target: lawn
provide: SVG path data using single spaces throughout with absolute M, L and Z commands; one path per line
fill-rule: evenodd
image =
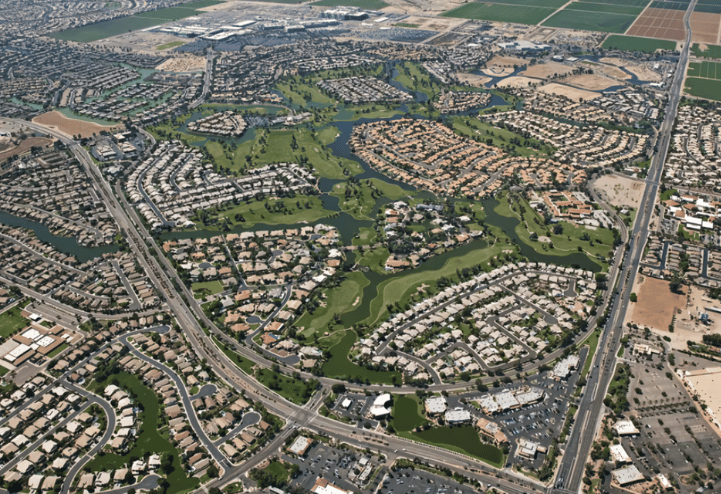
M 360 272 L 352 272 L 347 274 L 345 279 L 338 285 L 327 289 L 326 294 L 327 297 L 325 306 L 318 307 L 312 314 L 307 312 L 297 321 L 296 326 L 306 328 L 302 333 L 304 336 L 309 337 L 315 333 L 324 331 L 335 315 L 343 312 L 357 306 L 362 296 L 363 288 L 370 283 L 365 276 Z
M 199 479 L 187 476 L 180 462 L 180 453 L 159 430 L 159 413 L 162 408 L 155 392 L 143 384 L 138 377 L 124 372 L 117 374 L 112 374 L 104 381 L 98 383 L 97 389 L 102 389 L 116 379 L 121 387 L 134 393 L 134 400 L 143 407 L 138 417 L 140 423 L 136 441 L 132 449 L 124 455 L 109 453 L 98 455 L 85 466 L 92 472 L 96 472 L 104 470 L 113 470 L 125 467 L 132 458 L 142 458 L 146 453 L 169 454 L 173 455 L 173 471 L 166 477 L 170 485 L 167 492 L 171 494 L 193 490 L 199 485 Z
M 420 411 L 421 405 L 416 395 L 399 395 L 394 397 L 394 404 L 391 423 L 397 432 L 409 432 L 416 428 L 425 425 L 428 421 L 424 417 Z
M 174 41 L 167 43 L 163 44 L 156 47 L 156 50 L 165 50 L 184 45 L 185 43 L 186 42 L 178 41 Z
M 203 298 L 208 295 L 213 295 L 219 293 L 223 291 L 223 287 L 220 281 L 214 280 L 215 281 L 200 282 L 192 283 L 191 288 L 193 292 L 196 299 Z
M 262 384 L 291 402 L 300 405 L 305 404 L 310 398 L 315 390 L 317 383 L 315 380 L 302 380 L 284 375 L 267 368 L 257 369 L 255 375 L 256 379 Z
M 396 184 L 392 184 L 376 178 L 364 180 L 357 182 L 338 182 L 333 188 L 330 194 L 331 195 L 339 198 L 339 205 L 341 209 L 357 219 L 364 220 L 374 220 L 376 216 L 372 214 L 378 199 L 383 198 L 388 199 L 393 201 L 405 198 L 414 194 L 414 192 L 405 190 Z
M 572 10 L 562 10 L 546 20 L 543 24 L 545 26 L 581 30 L 606 32 L 615 33 L 624 33 L 633 22 L 637 16 L 633 15 L 606 13 L 594 13 L 591 15 L 587 12 Z
M 0 337 L 7 338 L 17 331 L 24 328 L 30 324 L 21 314 L 22 310 L 19 305 L 18 305 L 0 314 Z
M 717 59 L 721 59 L 721 46 L 715 45 L 706 45 L 706 50 L 702 51 L 699 44 L 695 44 L 691 46 L 691 50 L 696 57 L 710 58 Z
M 240 368 L 244 372 L 249 375 L 253 375 L 253 369 L 254 363 L 250 360 L 243 357 L 232 350 L 224 343 L 220 342 L 214 335 L 213 340 L 216 345 L 222 350 L 224 354 Z
M 582 343 L 578 345 L 578 348 L 588 344 L 589 349 L 583 369 L 580 377 L 586 377 L 589 371 L 593 360 L 594 355 L 598 346 L 599 339 L 603 328 L 598 328 L 591 333 Z
M 535 6 L 524 6 L 521 8 L 515 8 L 511 6 L 497 3 L 477 2 L 471 2 L 449 11 L 445 12 L 442 16 L 470 19 L 477 19 L 501 22 L 510 22 L 535 25 L 553 13 L 555 9 Z
M 331 7 L 340 6 L 350 6 L 362 9 L 379 10 L 389 5 L 381 0 L 321 0 L 312 4 L 315 6 L 327 6 Z
M 351 362 L 347 357 L 357 337 L 355 331 L 349 330 L 344 333 L 340 332 L 336 333 L 343 336 L 336 344 L 329 348 L 332 357 L 323 365 L 322 369 L 326 377 L 348 380 L 356 380 L 367 381 L 374 384 L 402 384 L 402 379 L 401 374 L 396 371 L 376 371 L 370 370 Z
M 676 43 L 673 41 L 659 40 L 647 38 L 619 35 L 609 35 L 602 45 L 603 49 L 617 49 L 629 51 L 636 51 L 649 53 L 653 53 L 659 49 L 672 51 L 676 49 Z
M 48 354 L 47 355 L 48 359 L 52 359 L 53 358 L 59 354 L 67 348 L 68 348 L 68 344 L 67 343 L 63 343 Z
M 490 444 L 485 444 L 480 441 L 478 432 L 470 425 L 459 427 L 436 427 L 420 432 L 411 433 L 403 436 L 411 438 L 428 444 L 435 445 L 454 451 L 472 456 L 492 465 L 498 468 L 502 468 L 504 461 L 503 454 L 501 450 Z
M 692 77 L 687 77 L 684 91 L 690 95 L 716 101 L 721 101 L 721 80 L 703 79 Z

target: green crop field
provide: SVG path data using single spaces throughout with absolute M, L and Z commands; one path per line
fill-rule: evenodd
M 617 49 L 629 51 L 637 51 L 641 52 L 652 53 L 659 49 L 672 51 L 676 49 L 676 43 L 672 41 L 660 40 L 639 37 L 619 35 L 611 35 L 602 43 L 602 48 L 609 49 Z
M 167 21 L 162 20 L 130 16 L 97 23 L 67 30 L 51 35 L 55 39 L 78 42 L 90 42 L 99 40 L 136 30 L 142 29 L 162 24 Z
M 564 11 L 572 10 L 579 11 L 609 13 L 632 15 L 636 16 L 643 11 L 644 7 L 623 5 L 588 2 L 575 2 L 564 8 Z
M 421 432 L 411 433 L 409 437 L 426 443 L 443 447 L 455 451 L 475 457 L 492 465 L 498 468 L 502 467 L 504 460 L 503 454 L 501 450 L 490 444 L 485 444 L 480 441 L 478 432 L 471 426 L 467 426 L 450 428 L 446 427 L 435 427 Z
M 697 77 L 708 79 L 721 79 L 721 62 L 712 62 L 704 61 L 699 63 L 690 63 L 689 65 L 688 76 Z
M 607 13 L 595 13 L 592 15 L 586 12 L 570 10 L 562 10 L 554 15 L 543 23 L 544 26 L 572 29 L 604 32 L 617 33 L 621 33 L 625 32 L 635 19 L 636 15 L 631 15 Z
M 362 9 L 367 9 L 374 10 L 381 9 L 388 6 L 388 4 L 380 0 L 321 0 L 312 4 L 316 6 L 327 6 L 331 7 L 340 6 L 350 6 Z
M 177 6 L 140 13 L 136 15 L 114 19 L 67 30 L 52 35 L 54 39 L 79 42 L 91 42 L 132 31 L 163 24 L 170 21 L 185 18 L 203 13 L 194 9 L 202 8 L 218 4 L 223 2 L 216 0 L 201 0 Z
M 429 422 L 423 417 L 419 411 L 421 405 L 416 395 L 401 395 L 394 397 L 394 405 L 392 415 L 392 424 L 396 431 L 401 432 L 408 432 Z
M 519 8 L 509 5 L 496 3 L 478 2 L 472 2 L 444 13 L 443 16 L 460 18 L 485 20 L 503 22 L 509 22 L 536 25 L 554 12 L 555 8 L 550 8 L 531 6 L 526 6 Z
M 721 46 L 715 45 L 706 45 L 706 50 L 702 51 L 699 44 L 695 44 L 691 46 L 691 50 L 696 57 L 708 58 L 717 59 L 721 59 Z
M 689 2 L 673 2 L 657 1 L 653 1 L 649 7 L 653 8 L 672 10 L 687 10 Z
M 721 101 L 721 80 L 707 79 L 703 79 L 692 77 L 687 77 L 685 84 L 685 92 L 690 95 L 716 101 Z
M 619 5 L 645 8 L 650 2 L 650 0 L 577 0 L 577 3 L 600 3 L 608 5 Z
M 322 369 L 326 377 L 338 378 L 338 379 L 367 381 L 378 384 L 402 384 L 402 378 L 400 373 L 396 371 L 375 371 L 367 369 L 354 363 L 349 360 L 348 355 L 351 348 L 356 340 L 357 336 L 352 330 L 347 330 L 338 343 L 337 343 L 330 348 L 331 358 L 324 364 Z

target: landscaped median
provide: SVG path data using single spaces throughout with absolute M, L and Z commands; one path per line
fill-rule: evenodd
M 296 404 L 301 405 L 308 401 L 317 387 L 317 381 L 313 379 L 309 380 L 301 380 L 299 375 L 287 376 L 279 372 L 275 364 L 273 369 L 265 368 L 254 370 L 255 363 L 241 356 L 229 348 L 226 344 L 221 342 L 213 335 L 213 341 L 229 359 L 244 372 L 253 377 L 260 383 L 289 401 Z

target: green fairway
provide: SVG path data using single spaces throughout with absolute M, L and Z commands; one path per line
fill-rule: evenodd
M 521 200 L 520 207 L 516 206 L 512 211 L 507 195 L 500 198 L 500 204 L 495 208 L 495 212 L 503 216 L 523 219 L 516 227 L 515 231 L 523 242 L 531 246 L 539 253 L 562 256 L 579 251 L 579 246 L 585 252 L 593 256 L 608 257 L 613 248 L 614 235 L 611 230 L 604 228 L 591 229 L 565 221 L 561 221 L 555 224 L 544 225 L 544 218 L 527 204 L 526 200 Z M 533 232 L 539 237 L 545 236 L 550 238 L 553 248 L 550 244 L 530 239 Z M 559 225 L 563 232 L 558 235 L 554 230 Z
M 616 33 L 621 33 L 625 32 L 635 19 L 635 15 L 604 13 L 597 12 L 592 14 L 587 12 L 572 10 L 562 10 L 551 17 L 542 24 L 545 26 L 572 29 Z
M 685 84 L 685 92 L 691 95 L 715 101 L 721 101 L 721 80 L 703 79 L 691 77 L 687 77 Z
M 469 268 L 488 261 L 493 257 L 500 254 L 503 250 L 512 249 L 509 245 L 497 243 L 489 247 L 483 240 L 469 243 L 450 251 L 445 256 L 437 256 L 426 262 L 419 268 L 405 271 L 400 275 L 381 281 L 377 286 L 375 295 L 368 306 L 363 308 L 363 312 L 367 314 L 363 320 L 357 321 L 366 324 L 375 324 L 384 316 L 388 314 L 387 307 L 396 303 L 405 304 L 422 284 L 435 286 L 438 279 L 442 277 L 455 276 L 457 269 Z M 351 313 L 343 316 L 343 322 L 349 322 L 356 315 Z M 444 258 L 445 262 L 439 267 L 438 266 Z
M 216 229 L 222 226 L 220 219 L 226 218 L 230 225 L 236 223 L 248 228 L 259 223 L 271 225 L 296 223 L 302 221 L 312 222 L 333 215 L 335 212 L 324 209 L 321 200 L 314 196 L 298 196 L 293 198 L 255 200 L 238 204 L 228 203 L 209 210 L 201 219 L 194 215 L 193 219 L 212 229 Z
M 382 246 L 369 250 L 365 250 L 362 257 L 358 260 L 358 264 L 368 267 L 373 271 L 383 274 L 386 273 L 385 268 L 385 264 L 391 254 L 387 247 Z
M 376 371 L 370 370 L 351 362 L 347 357 L 357 337 L 354 331 L 348 329 L 339 341 L 329 348 L 332 357 L 323 365 L 322 369 L 326 377 L 348 380 L 358 380 L 375 384 L 402 384 L 402 379 L 401 374 L 396 371 Z M 339 336 L 344 333 L 338 332 Z
M 389 5 L 381 0 L 321 0 L 312 4 L 315 6 L 327 6 L 331 7 L 340 6 L 350 6 L 362 9 L 379 10 Z
M 386 182 L 377 178 L 362 180 L 358 182 L 339 182 L 333 188 L 330 194 L 331 195 L 339 198 L 339 205 L 341 209 L 357 219 L 366 220 L 375 220 L 374 208 L 379 198 L 385 198 L 393 201 L 405 198 L 416 193 L 404 189 L 397 185 Z
M 491 21 L 521 23 L 535 25 L 553 13 L 556 9 L 532 6 L 526 6 L 519 8 L 503 4 L 482 2 L 471 2 L 444 13 L 443 16 L 450 17 L 487 20 Z
M 257 369 L 255 375 L 256 379 L 262 384 L 285 398 L 289 401 L 298 405 L 304 404 L 309 400 L 315 389 L 317 382 L 313 380 L 301 380 L 275 372 L 267 368 Z
M 710 58 L 715 59 L 721 59 L 721 46 L 715 45 L 706 45 L 706 49 L 702 51 L 699 44 L 695 44 L 691 46 L 691 50 L 696 57 Z
M 391 423 L 397 432 L 407 432 L 424 425 L 429 422 L 424 417 L 420 411 L 421 405 L 417 396 L 413 395 L 399 395 L 394 397 L 394 404 L 392 414 L 392 419 Z
M 195 299 L 202 298 L 208 295 L 213 295 L 219 293 L 223 291 L 223 287 L 220 281 L 214 280 L 215 281 L 201 282 L 196 282 L 191 285 L 191 290 L 193 291 Z
M 162 408 L 158 400 L 158 395 L 152 390 L 143 384 L 139 378 L 126 372 L 112 374 L 104 381 L 97 383 L 97 389 L 102 390 L 114 380 L 118 380 L 120 386 L 130 391 L 137 403 L 143 408 L 138 417 L 139 427 L 135 444 L 125 455 L 107 453 L 95 457 L 84 467 L 93 472 L 104 470 L 113 470 L 125 467 L 132 458 L 142 458 L 146 453 L 169 454 L 173 456 L 173 470 L 167 477 L 170 486 L 167 491 L 171 494 L 185 492 L 195 489 L 199 483 L 199 479 L 187 476 L 181 464 L 180 453 L 159 430 L 159 415 Z
M 435 99 L 440 93 L 443 86 L 432 79 L 426 70 L 417 63 L 413 62 L 406 62 L 396 65 L 399 74 L 393 79 L 402 84 L 408 90 L 412 92 L 420 92 L 426 94 L 429 99 Z
M 473 139 L 480 136 L 484 141 L 502 149 L 512 155 L 527 156 L 539 154 L 551 154 L 556 151 L 550 146 L 545 145 L 536 139 L 530 138 L 526 138 L 518 134 L 506 129 L 497 128 L 490 124 L 476 119 L 458 116 L 450 117 L 453 130 L 458 134 L 465 137 Z M 516 142 L 523 143 L 523 145 L 516 145 L 511 142 Z
M 498 468 L 503 466 L 504 458 L 501 450 L 490 444 L 485 444 L 480 441 L 478 432 L 471 426 L 468 425 L 460 427 L 436 427 L 420 432 L 410 433 L 409 437 L 425 443 L 440 446 L 455 451 L 475 457 Z
M 19 305 L 18 305 L 0 314 L 0 337 L 8 339 L 13 333 L 24 328 L 30 324 L 21 314 L 22 310 Z
M 609 49 L 617 49 L 629 51 L 637 51 L 641 52 L 652 53 L 659 49 L 672 51 L 676 49 L 676 43 L 672 41 L 660 40 L 639 37 L 619 35 L 611 35 L 602 43 L 602 48 Z
M 347 274 L 345 279 L 338 285 L 327 289 L 326 293 L 327 297 L 325 306 L 318 307 L 312 314 L 307 312 L 295 323 L 295 325 L 306 329 L 301 333 L 308 338 L 316 332 L 323 331 L 332 320 L 334 316 L 359 305 L 363 289 L 369 282 L 362 272 L 352 272 Z

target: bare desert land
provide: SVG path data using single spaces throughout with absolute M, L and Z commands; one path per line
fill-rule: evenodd
M 626 318 L 626 322 L 631 322 L 643 326 L 667 332 L 677 310 L 686 308 L 686 295 L 672 293 L 669 287 L 669 282 L 667 281 L 645 276 L 639 276 L 633 290 L 637 295 L 638 301 L 630 305 Z
M 611 175 L 604 175 L 595 182 L 595 188 L 603 199 L 613 206 L 638 208 L 641 200 L 644 188 L 644 183 L 617 175 L 609 174 Z
M 538 90 L 548 94 L 553 94 L 566 97 L 578 103 L 580 100 L 589 101 L 599 97 L 601 94 L 557 83 L 550 83 L 538 88 Z
M 550 63 L 537 64 L 530 66 L 519 75 L 523 76 L 544 79 L 555 75 L 562 76 L 572 72 L 574 68 L 563 64 L 555 62 L 548 62 Z
M 98 133 L 103 130 L 112 130 L 117 126 L 105 126 L 94 123 L 76 119 L 69 118 L 57 111 L 51 111 L 35 117 L 32 121 L 52 129 L 58 130 L 67 134 L 70 136 L 79 135 L 82 137 L 90 137 L 94 134 Z
M 12 145 L 0 152 L 0 162 L 4 161 L 8 157 L 24 153 L 34 147 L 44 147 L 52 145 L 53 141 L 52 139 L 37 137 L 30 137 L 23 140 L 17 145 Z
M 195 72 L 204 70 L 206 63 L 205 59 L 202 57 L 191 55 L 187 55 L 180 57 L 174 57 L 167 60 L 156 67 L 157 70 L 172 72 Z

